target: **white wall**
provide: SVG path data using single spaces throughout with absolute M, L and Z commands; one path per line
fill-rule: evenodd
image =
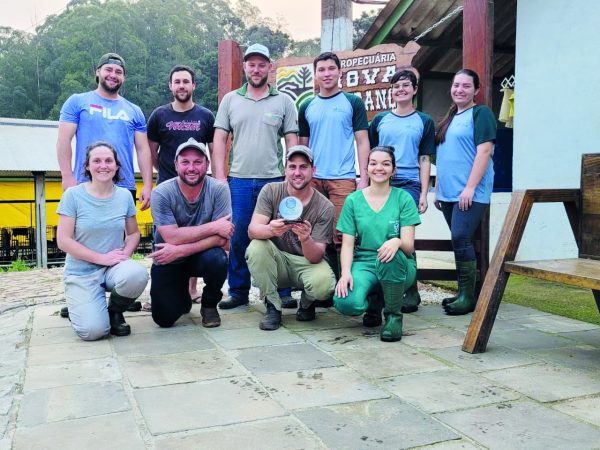
M 600 0 L 520 0 L 517 5 L 516 74 L 513 173 L 513 190 L 531 188 L 568 188 L 579 187 L 581 153 L 600 153 L 600 48 L 598 34 L 600 23 Z M 577 250 L 562 205 L 535 205 L 523 239 L 518 259 L 538 259 L 576 256 Z

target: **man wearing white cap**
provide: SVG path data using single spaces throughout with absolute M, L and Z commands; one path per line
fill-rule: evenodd
M 258 195 L 263 186 L 269 183 L 283 180 L 283 149 L 281 145 L 282 136 L 288 149 L 297 144 L 297 113 L 292 99 L 288 96 L 280 93 L 267 82 L 272 65 L 268 48 L 260 44 L 253 44 L 245 51 L 243 67 L 248 81 L 241 88 L 225 95 L 220 104 L 215 121 L 215 130 L 213 142 L 213 174 L 216 179 L 229 182 L 232 199 L 232 219 L 235 229 L 231 242 L 228 271 L 229 298 L 218 305 L 224 310 L 247 304 L 250 285 L 250 275 L 245 258 L 246 249 L 249 243 L 248 228 Z M 228 178 L 225 169 L 227 137 L 233 135 Z
M 152 313 L 153 320 L 161 327 L 171 327 L 182 314 L 191 311 L 192 301 L 188 289 L 189 277 L 203 277 L 205 284 L 202 294 L 200 309 L 203 327 L 218 327 L 221 322 L 216 306 L 223 296 L 221 290 L 227 275 L 227 256 L 224 249 L 233 233 L 230 194 L 227 185 L 206 176 L 209 165 L 209 152 L 206 145 L 191 138 L 178 147 L 175 153 L 175 166 L 178 176 L 162 183 L 153 191 L 151 204 L 153 220 L 156 227 L 154 239 L 155 251 L 150 255 L 154 261 L 151 271 L 152 283 L 151 287 Z

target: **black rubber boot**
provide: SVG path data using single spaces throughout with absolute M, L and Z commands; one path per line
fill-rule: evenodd
M 449 297 L 443 299 L 442 302 L 442 306 L 444 306 L 448 305 L 452 303 L 458 299 L 458 294 L 457 296 Z
M 458 276 L 458 294 L 456 300 L 450 303 L 448 303 L 443 307 L 447 315 L 463 315 L 474 311 L 476 303 L 476 299 L 474 295 L 476 281 L 477 263 L 476 261 L 457 261 L 456 264 Z
M 249 302 L 247 298 L 245 299 L 241 299 L 232 296 L 220 302 L 219 301 L 218 307 L 221 309 L 232 309 L 241 306 L 247 305 Z
M 295 299 L 291 296 L 285 296 L 281 297 L 282 308 L 285 309 L 295 309 L 298 307 L 298 303 L 296 299 Z
M 67 306 L 61 308 L 60 312 L 60 316 L 63 318 L 69 318 L 69 311 Z
M 314 300 L 307 308 L 303 308 L 301 301 L 298 309 L 296 313 L 296 321 L 313 321 L 316 319 L 315 304 Z
M 136 299 L 122 296 L 117 293 L 114 288 L 111 292 L 108 303 L 108 311 L 111 329 L 110 330 L 110 334 L 117 336 L 128 336 L 131 332 L 130 326 L 125 321 L 123 314 L 131 305 Z
M 266 307 L 266 312 L 259 324 L 259 328 L 263 330 L 270 331 L 275 330 L 279 328 L 281 324 L 281 312 L 276 309 L 274 305 L 268 301 L 265 301 Z
M 201 306 L 200 311 L 202 319 L 202 326 L 208 328 L 218 327 L 221 325 L 221 321 L 220 316 L 216 307 L 207 307 Z
M 381 291 L 371 292 L 367 297 L 368 305 L 367 309 L 364 314 L 362 320 L 363 326 L 368 327 L 376 327 L 382 325 L 383 322 L 382 317 L 382 311 L 384 306 L 384 302 Z
M 385 304 L 384 309 L 385 324 L 380 331 L 380 337 L 381 341 L 389 342 L 393 342 L 401 340 L 402 336 L 403 321 L 402 306 L 404 294 L 404 283 L 397 283 L 381 282 Z

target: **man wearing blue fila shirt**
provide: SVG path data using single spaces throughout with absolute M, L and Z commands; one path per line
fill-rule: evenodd
M 340 61 L 336 53 L 326 52 L 318 56 L 313 63 L 315 81 L 320 89 L 318 95 L 309 99 L 300 105 L 298 121 L 299 129 L 299 144 L 308 146 L 313 151 L 316 173 L 312 181 L 313 187 L 327 197 L 334 205 L 335 213 L 333 228 L 333 242 L 338 253 L 341 246 L 341 233 L 336 230 L 336 225 L 346 198 L 349 194 L 368 185 L 367 166 L 370 147 L 368 135 L 369 126 L 364 104 L 360 97 L 342 91 L 338 84 L 342 74 Z M 356 174 L 355 140 L 360 179 L 357 185 Z M 330 261 L 337 275 L 337 265 L 334 257 L 330 254 Z
M 96 71 L 97 88 L 93 91 L 71 95 L 63 105 L 60 112 L 57 145 L 57 155 L 62 178 L 62 186 L 64 190 L 81 182 L 87 181 L 83 171 L 86 149 L 89 145 L 98 141 L 110 142 L 116 149 L 121 166 L 120 173 L 123 180 L 116 184 L 130 190 L 135 199 L 136 193 L 133 158 L 133 149 L 135 144 L 138 163 L 143 181 L 143 187 L 139 196 L 142 210 L 149 208 L 152 185 L 152 168 L 151 155 L 146 134 L 146 124 L 144 116 L 140 108 L 119 95 L 119 91 L 125 79 L 125 61 L 116 53 L 107 53 L 100 58 Z M 72 152 L 71 141 L 76 136 L 75 163 L 72 167 Z

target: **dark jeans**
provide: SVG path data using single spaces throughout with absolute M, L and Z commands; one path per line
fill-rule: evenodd
M 152 318 L 161 327 L 170 327 L 177 321 L 180 316 L 189 312 L 192 304 L 188 289 L 190 277 L 203 277 L 205 285 L 203 289 L 201 303 L 202 307 L 215 308 L 222 297 L 221 291 L 227 275 L 227 253 L 221 248 L 215 247 L 188 257 L 182 262 L 178 264 L 157 265 L 153 264 L 151 270 L 151 287 L 150 294 L 152 302 Z
M 248 229 L 258 196 L 263 186 L 269 183 L 283 181 L 283 177 L 268 179 L 258 179 L 229 177 L 229 185 L 232 202 L 232 221 L 235 228 L 230 244 L 228 272 L 229 296 L 246 301 L 248 297 L 251 284 L 251 279 L 245 257 L 245 253 L 250 241 L 248 234 Z
M 417 181 L 398 178 L 391 178 L 391 186 L 401 188 L 411 195 L 418 208 L 421 191 L 421 183 Z
M 465 211 L 460 210 L 457 202 L 443 202 L 442 200 L 441 204 L 444 217 L 451 231 L 451 238 L 456 261 L 472 261 L 476 259 L 475 250 L 473 244 L 473 237 L 483 215 L 489 204 L 475 202 Z

